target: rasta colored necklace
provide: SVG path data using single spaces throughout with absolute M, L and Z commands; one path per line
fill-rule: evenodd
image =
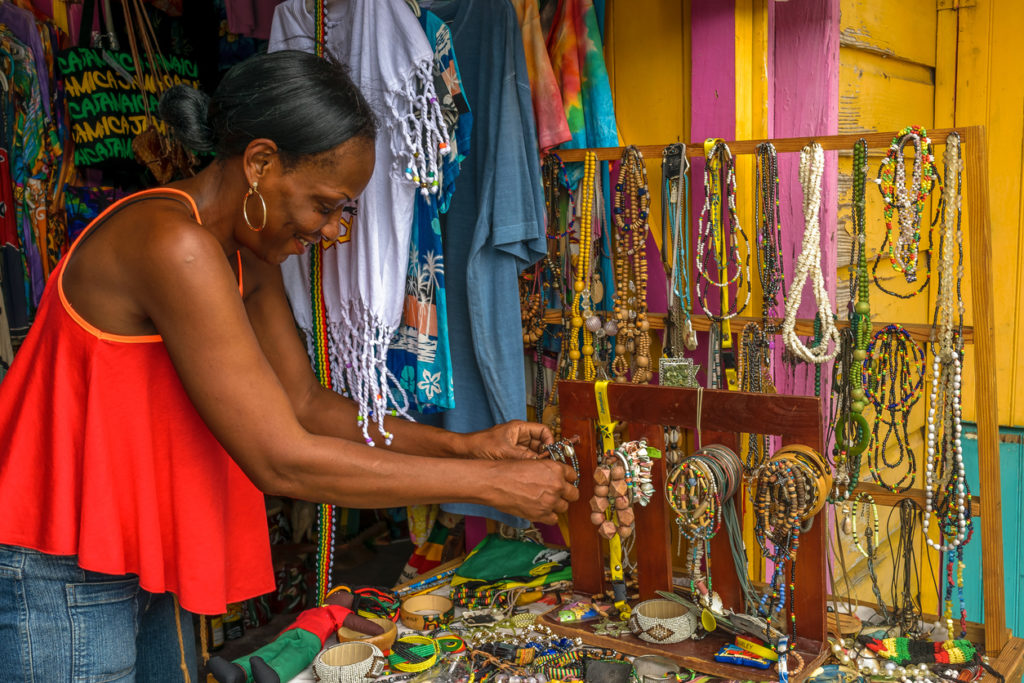
M 941 180 L 934 163 L 934 151 L 925 129 L 920 126 L 908 126 L 900 131 L 892 140 L 889 150 L 879 169 L 879 188 L 884 204 L 883 213 L 886 225 L 886 237 L 872 269 L 875 283 L 886 294 L 902 298 L 910 298 L 925 290 L 928 284 L 930 271 L 918 288 L 905 295 L 886 289 L 877 276 L 877 268 L 883 252 L 887 252 L 893 269 L 904 274 L 907 284 L 918 282 L 921 228 L 925 204 L 934 188 L 941 185 Z M 915 150 L 911 186 L 908 191 L 906 183 L 906 166 L 903 149 L 911 143 Z M 928 223 L 929 247 L 926 253 L 926 265 L 933 246 L 931 224 Z

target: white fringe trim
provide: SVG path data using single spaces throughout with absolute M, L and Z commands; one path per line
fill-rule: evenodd
M 396 329 L 387 325 L 360 302 L 353 301 L 333 309 L 332 314 L 341 316 L 341 321 L 328 323 L 328 340 L 333 390 L 356 401 L 358 408 L 357 422 L 361 427 L 366 444 L 372 447 L 376 445 L 369 433 L 370 423 L 375 424 L 386 445 L 391 445 L 393 434 L 384 429 L 384 419 L 386 415 L 413 420 L 408 411 L 410 406 L 409 397 L 395 376 L 385 367 L 389 342 Z M 310 358 L 314 358 L 313 347 L 314 336 L 311 329 L 304 329 Z

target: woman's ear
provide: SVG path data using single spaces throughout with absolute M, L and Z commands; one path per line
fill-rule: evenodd
M 264 138 L 253 139 L 247 146 L 243 154 L 243 168 L 246 175 L 246 181 L 249 186 L 261 182 L 274 165 L 280 163 L 277 145 L 271 140 Z

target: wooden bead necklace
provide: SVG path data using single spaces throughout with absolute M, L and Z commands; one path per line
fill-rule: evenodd
M 626 352 L 634 354 L 632 380 L 634 384 L 647 382 L 651 379 L 649 322 L 647 316 L 647 288 L 648 272 L 646 255 L 650 198 L 645 164 L 642 155 L 634 145 L 623 150 L 618 180 L 615 186 L 613 216 L 616 229 L 615 262 L 616 286 L 614 311 L 618 327 L 618 332 L 613 369 L 616 382 L 625 382 L 630 368 L 626 358 Z
M 588 321 L 593 315 L 589 285 L 591 276 L 591 257 L 593 249 L 592 226 L 595 169 L 597 161 L 594 152 L 587 152 L 585 160 L 584 177 L 581 183 L 578 199 L 580 203 L 580 229 L 578 239 L 578 252 L 575 259 L 576 263 L 570 321 L 570 345 L 569 350 L 570 368 L 569 379 L 578 379 L 579 359 L 583 358 L 583 380 L 592 382 L 595 378 L 593 334 L 588 325 L 584 326 L 585 316 Z M 579 343 L 582 335 L 582 349 Z
M 800 171 L 800 180 L 803 191 L 803 211 L 805 224 L 801 252 L 796 262 L 791 288 L 785 303 L 785 315 L 782 327 L 782 337 L 788 351 L 798 358 L 810 363 L 819 364 L 832 360 L 838 352 L 839 338 L 824 281 L 821 264 L 820 220 L 821 188 L 824 165 L 824 153 L 820 144 L 812 143 L 801 150 Z M 821 326 L 821 341 L 809 349 L 798 337 L 795 330 L 796 316 L 801 300 L 803 287 L 810 277 Z M 828 348 L 831 342 L 832 350 Z
M 726 143 L 719 141 L 711 145 L 706 160 L 704 179 L 704 203 L 698 224 L 698 232 L 696 240 L 697 299 L 706 315 L 711 321 L 720 322 L 733 318 L 744 311 L 750 300 L 749 239 L 741 227 L 736 209 L 736 184 L 734 159 Z M 709 287 L 720 293 L 721 308 L 717 314 L 710 311 Z M 723 225 L 723 198 L 729 213 L 728 230 Z M 730 304 L 729 287 L 735 283 L 737 291 L 736 300 Z M 738 289 L 745 288 L 744 302 L 739 303 Z M 746 253 L 741 253 L 740 241 Z
M 923 381 L 923 369 L 924 351 L 903 327 L 897 324 L 891 324 L 874 335 L 866 353 L 864 373 L 865 397 L 874 406 L 876 419 L 872 432 L 871 451 L 869 457 L 869 468 L 874 481 L 891 492 L 900 493 L 907 491 L 916 481 L 916 458 L 911 448 L 907 425 L 909 414 L 920 398 Z M 895 483 L 890 483 L 883 474 L 882 468 L 891 470 L 901 468 L 906 463 L 906 470 Z M 898 456 L 894 462 L 890 460 L 887 446 L 891 435 L 896 439 Z M 887 426 L 884 437 L 878 438 L 882 424 Z
M 932 189 L 942 183 L 934 163 L 934 151 L 925 129 L 920 126 L 908 126 L 900 131 L 893 139 L 888 152 L 879 169 L 879 186 L 884 204 L 883 213 L 887 229 L 886 240 L 890 262 L 894 270 L 903 273 L 908 283 L 916 283 L 919 258 L 919 246 L 921 235 L 921 222 L 925 206 Z M 913 167 L 912 185 L 909 191 L 906 186 L 904 148 L 909 144 L 913 144 L 915 152 Z M 910 296 L 923 290 L 922 286 Z M 899 221 L 894 224 L 894 214 Z

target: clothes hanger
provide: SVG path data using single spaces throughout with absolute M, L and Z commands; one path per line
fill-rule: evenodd
M 406 4 L 408 4 L 416 17 L 421 17 L 421 10 L 417 0 L 406 0 Z

